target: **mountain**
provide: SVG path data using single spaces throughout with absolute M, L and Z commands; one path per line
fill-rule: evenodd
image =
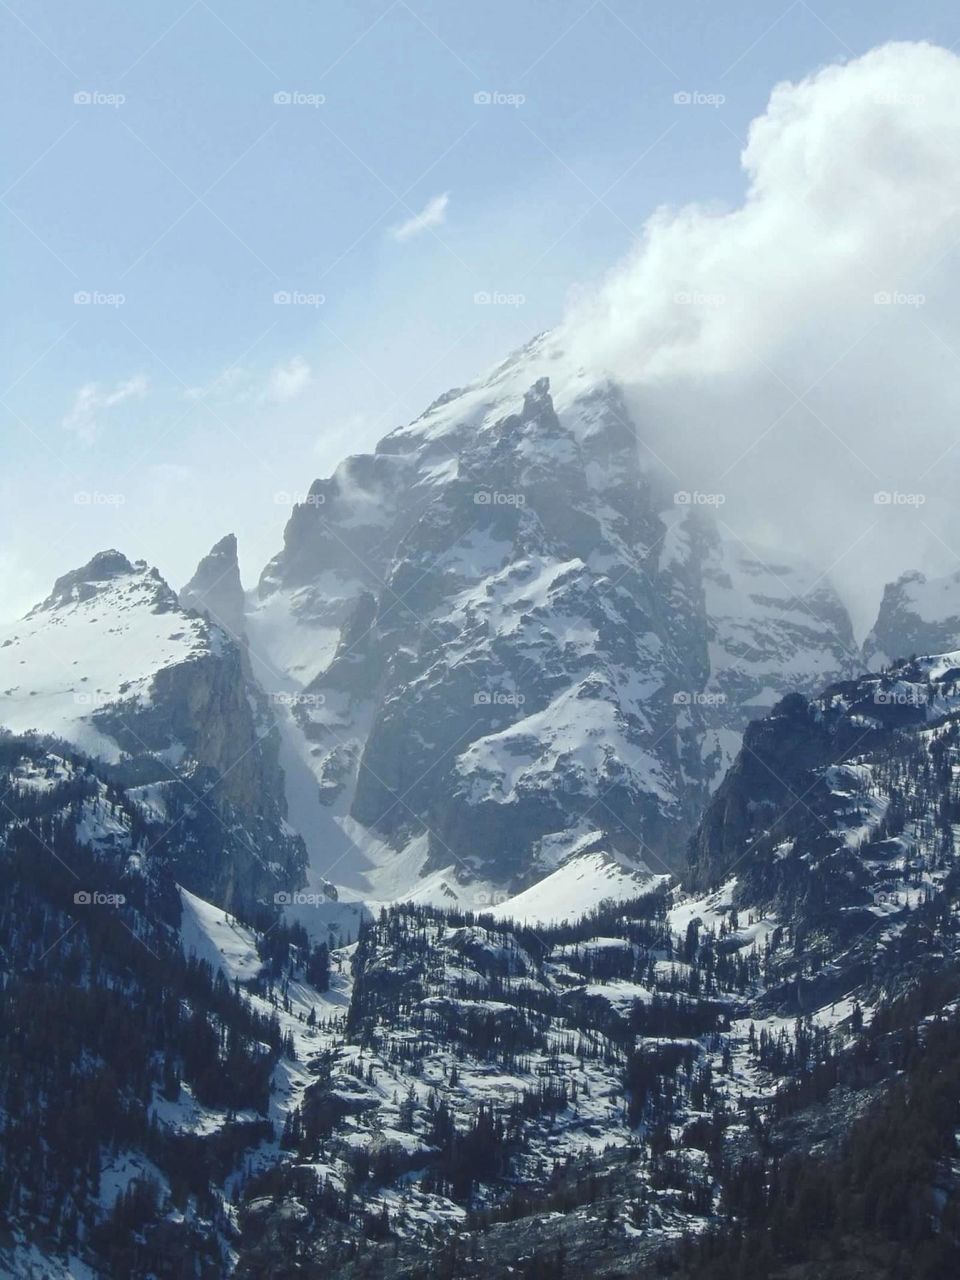
M 859 661 L 846 611 L 827 583 L 810 568 L 743 547 L 705 512 L 704 495 L 680 491 L 649 454 L 620 387 L 574 366 L 552 335 L 543 335 L 472 385 L 442 395 L 418 420 L 385 436 L 372 454 L 349 458 L 327 479 L 316 481 L 289 519 L 282 549 L 265 568 L 245 615 L 252 671 L 279 709 L 293 822 L 305 833 L 317 872 L 349 879 L 377 899 L 412 893 L 439 902 L 477 903 L 493 890 L 515 891 L 549 873 L 572 855 L 603 848 L 655 870 L 677 865 L 703 804 L 736 752 L 744 725 L 793 687 L 813 694 L 825 682 L 856 671 Z
M 947 1276 L 960 1265 L 960 1198 L 954 1116 L 960 1103 L 960 879 L 955 844 L 960 808 L 960 652 L 837 683 L 816 699 L 791 694 L 748 728 L 736 762 L 711 800 L 690 849 L 689 888 L 652 881 L 628 889 L 615 859 L 587 853 L 482 915 L 411 904 L 396 905 L 365 928 L 350 962 L 352 993 L 343 1028 L 285 1128 L 285 1143 L 300 1162 L 323 1161 L 324 1176 L 339 1185 L 351 1168 L 366 1196 L 362 1246 L 344 1217 L 332 1226 L 329 1192 L 285 1167 L 250 1187 L 241 1215 L 240 1277 L 263 1274 L 297 1248 L 304 1275 L 508 1277 L 523 1267 L 532 1275 L 725 1277 L 742 1272 L 762 1276 Z
M 870 669 L 878 669 L 896 659 L 921 654 L 944 653 L 960 645 L 960 572 L 941 577 L 929 579 L 923 574 L 915 571 L 903 575 L 885 588 L 877 619 L 864 644 L 864 656 Z
M 5 1228 L 0 1245 L 0 1274 L 20 1277 L 81 1277 L 227 1274 L 229 1215 L 224 1188 L 243 1152 L 254 1152 L 273 1138 L 269 1112 L 294 1059 L 290 1032 L 298 1017 L 278 1008 L 269 977 L 293 954 L 321 988 L 304 986 L 303 993 L 321 1005 L 328 985 L 325 948 L 311 950 L 304 934 L 278 924 L 274 907 L 262 908 L 258 933 L 199 899 L 179 886 L 193 849 L 211 854 L 230 839 L 212 829 L 202 803 L 182 804 L 172 822 L 163 785 L 123 789 L 112 766 L 53 739 L 5 734 L 0 736 L 0 857 L 5 891 L 0 919 L 0 1018 L 4 1047 L 0 1069 L 0 1192 Z M 240 975 L 259 987 L 259 996 L 230 981 Z M 130 575 L 114 560 L 114 580 Z M 84 597 L 89 574 L 76 580 Z
M 548 335 L 312 486 L 254 592 L 243 597 L 233 535 L 219 541 L 178 596 L 150 567 L 111 550 L 58 580 L 49 597 L 0 636 L 0 1032 L 7 1050 L 0 1062 L 0 1273 L 21 1276 L 384 1277 L 687 1276 L 950 1275 L 960 1268 L 960 1167 L 952 1117 L 960 1107 L 960 786 L 960 651 L 900 661 L 864 675 L 845 609 L 817 569 L 740 543 L 712 504 L 663 476 L 618 386 L 576 370 Z M 870 652 L 935 622 L 952 635 L 950 592 L 910 576 L 888 590 Z
M 204 837 L 178 849 L 178 873 L 182 883 L 227 905 L 239 906 L 302 883 L 305 858 L 302 842 L 285 823 L 285 800 L 275 727 L 250 704 L 239 647 L 219 626 L 181 608 L 173 591 L 154 569 L 109 550 L 57 580 L 50 595 L 19 622 L 6 626 L 0 634 L 0 725 L 19 734 L 30 731 L 64 740 L 107 765 L 118 786 L 138 789 L 174 827 L 185 807 L 195 804 L 209 826 Z
M 1 1098 L 0 1199 L 8 1229 L 0 1241 L 0 1271 L 17 1276 L 151 1275 L 400 1277 L 563 1276 L 728 1276 L 748 1235 L 751 1275 L 878 1275 L 949 1276 L 960 1262 L 960 1189 L 954 1124 L 960 1101 L 960 883 L 955 850 L 960 762 L 960 653 L 838 683 L 813 701 L 793 694 L 748 729 L 736 762 L 710 803 L 691 848 L 691 887 L 673 887 L 607 850 L 583 851 L 528 888 L 478 914 L 406 901 L 371 916 L 347 902 L 326 946 L 269 912 L 244 920 L 179 887 L 178 840 L 197 840 L 198 805 L 186 809 L 173 841 L 146 788 L 117 786 L 112 765 L 35 736 L 0 736 L 0 856 L 6 889 L 0 923 Z
M 892 986 L 904 986 L 910 973 L 931 972 L 952 961 L 959 878 L 955 858 L 956 823 L 960 813 L 956 776 L 960 738 L 960 652 L 899 662 L 888 670 L 836 684 L 811 701 L 796 693 L 783 700 L 767 718 L 748 727 L 740 755 L 710 803 L 691 846 L 688 880 L 695 892 L 711 891 L 733 909 L 762 915 L 774 927 L 788 931 L 801 962 L 790 976 L 802 1005 L 807 987 L 819 994 L 886 978 Z

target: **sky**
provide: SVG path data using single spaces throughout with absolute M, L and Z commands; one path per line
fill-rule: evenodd
M 367 449 L 449 387 L 468 381 L 538 331 L 565 322 L 586 358 L 607 365 L 633 388 L 638 419 L 676 470 L 731 491 L 723 513 L 740 535 L 810 545 L 866 610 L 868 590 L 916 560 L 937 573 L 956 566 L 953 516 L 939 516 L 935 483 L 910 479 L 925 501 L 877 511 L 876 491 L 900 492 L 904 440 L 934 460 L 950 443 L 956 373 L 951 310 L 953 183 L 949 170 L 959 97 L 953 60 L 917 61 L 914 53 L 863 66 L 864 55 L 890 41 L 960 42 L 960 17 L 953 3 L 640 4 L 612 1 L 298 3 L 48 4 L 0 3 L 6 120 L 0 203 L 6 271 L 0 352 L 0 617 L 16 616 L 47 592 L 53 579 L 109 545 L 150 561 L 179 586 L 212 543 L 234 530 L 249 585 L 279 546 L 290 504 L 348 453 Z M 887 337 L 848 362 L 842 349 L 879 317 Z M 876 292 L 925 299 L 875 308 Z M 955 454 L 935 470 L 947 493 Z M 831 184 L 828 200 L 809 176 L 815 169 Z M 916 138 L 946 138 L 917 157 Z M 843 352 L 844 378 L 825 376 Z

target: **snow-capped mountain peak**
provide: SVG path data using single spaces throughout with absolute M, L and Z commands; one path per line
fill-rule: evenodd
M 30 729 L 64 738 L 99 757 L 117 762 L 125 749 L 107 726 L 106 709 L 116 704 L 145 707 L 150 703 L 159 672 L 180 664 L 220 656 L 224 640 L 222 633 L 196 618 L 189 618 L 179 612 L 175 594 L 158 573 L 143 561 L 131 562 L 114 550 L 99 553 L 89 563 L 59 578 L 50 595 L 19 622 L 5 626 L 0 637 L 0 723 L 20 733 Z
M 249 695 L 241 649 L 221 627 L 195 611 L 186 612 L 156 569 L 111 550 L 58 579 L 51 594 L 23 619 L 0 630 L 0 725 L 16 733 L 32 732 L 62 740 L 111 767 L 119 785 L 151 787 L 152 806 L 175 826 L 181 806 L 192 801 L 209 820 L 209 848 L 192 848 L 180 872 L 190 885 L 215 897 L 237 901 L 302 881 L 302 843 L 285 826 L 286 804 L 276 754 L 275 730 Z
M 864 644 L 865 663 L 874 671 L 896 659 L 918 654 L 932 654 L 946 651 L 960 644 L 960 571 L 939 577 L 929 578 L 920 571 L 907 572 L 886 587 L 876 621 Z
M 700 807 L 735 754 L 744 725 L 796 684 L 808 692 L 858 667 L 846 610 L 817 572 L 777 559 L 769 566 L 734 544 L 675 495 L 676 482 L 652 466 L 621 390 L 606 375 L 574 366 L 554 333 L 536 339 L 475 383 L 440 397 L 418 420 L 385 436 L 372 454 L 355 456 L 313 485 L 286 525 L 283 548 L 264 570 L 245 617 L 252 671 L 279 704 L 289 770 L 316 787 L 298 785 L 298 825 L 337 830 L 315 871 L 346 879 L 375 897 L 396 896 L 398 866 L 409 867 L 407 891 L 442 870 L 445 887 L 469 903 L 472 884 L 515 892 L 550 872 L 597 826 L 619 855 L 676 865 Z

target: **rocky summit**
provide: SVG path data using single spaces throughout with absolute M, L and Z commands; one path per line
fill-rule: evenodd
M 5 627 L 0 638 L 0 722 L 5 729 L 59 740 L 105 763 L 117 785 L 136 790 L 155 815 L 167 815 L 172 831 L 178 831 L 178 816 L 188 807 L 207 822 L 206 834 L 179 849 L 179 874 L 183 884 L 234 907 L 304 881 L 305 855 L 302 841 L 287 825 L 283 777 L 278 764 L 278 734 L 274 724 L 248 695 L 240 646 L 217 624 L 179 606 L 177 596 L 155 569 L 110 550 L 57 580 L 52 593 L 20 622 Z
M 278 703 L 292 768 L 310 779 L 297 810 L 301 828 L 326 824 L 327 847 L 311 850 L 320 871 L 332 864 L 376 897 L 406 892 L 437 901 L 472 903 L 492 889 L 515 890 L 550 872 L 571 854 L 602 846 L 657 870 L 678 865 L 701 808 L 736 753 L 744 726 L 793 688 L 809 693 L 856 669 L 859 659 L 846 611 L 826 580 L 812 568 L 744 546 L 656 464 L 617 384 L 577 368 L 546 334 L 469 387 L 447 393 L 414 422 L 384 437 L 373 454 L 348 458 L 329 479 L 316 481 L 287 524 L 283 544 L 249 598 L 245 623 L 254 675 Z

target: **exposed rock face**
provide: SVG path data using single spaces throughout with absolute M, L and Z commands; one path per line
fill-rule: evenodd
M 847 611 L 830 585 L 812 566 L 755 549 L 736 539 L 721 537 L 714 523 L 693 511 L 685 518 L 673 518 L 664 540 L 660 566 L 661 586 L 669 605 L 668 617 L 676 647 L 685 654 L 693 672 L 689 702 L 697 707 L 702 724 L 701 758 L 714 787 L 736 757 L 743 732 L 751 721 L 763 717 L 786 694 L 799 690 L 812 695 L 842 675 L 859 671 L 860 659 Z
M 694 888 L 714 887 L 747 863 L 754 848 L 777 824 L 789 816 L 791 799 L 797 800 L 809 790 L 811 780 L 826 764 L 834 745 L 830 732 L 803 695 L 789 695 L 764 719 L 750 724 L 745 731 L 741 750 L 708 807 L 690 848 L 690 879 Z M 802 822 L 803 812 L 795 814 L 796 822 Z
M 50 596 L 0 637 L 0 724 L 19 732 L 34 729 L 70 742 L 110 765 L 121 785 L 154 788 L 155 802 L 174 822 L 187 804 L 209 817 L 209 840 L 181 847 L 176 868 L 186 885 L 218 901 L 238 906 L 303 882 L 303 843 L 286 829 L 283 781 L 277 762 L 277 734 L 269 722 L 261 722 L 249 697 L 240 648 L 220 627 L 179 607 L 176 596 L 155 570 L 110 550 L 57 581 Z
M 960 572 L 930 580 L 921 572 L 910 572 L 886 586 L 877 620 L 864 643 L 864 657 L 869 668 L 876 670 L 898 658 L 951 651 L 960 643 Z
M 813 701 L 791 694 L 767 718 L 748 727 L 740 754 L 713 798 L 690 846 L 689 882 L 694 889 L 709 890 L 736 879 L 731 891 L 737 905 L 771 912 L 794 927 L 843 934 L 872 927 L 882 917 L 916 905 L 911 887 L 922 883 L 915 875 L 920 851 L 931 867 L 929 891 L 952 887 L 953 825 L 956 813 L 953 774 L 960 717 L 960 653 L 899 663 L 892 670 L 837 684 Z
M 127 578 L 145 567 L 144 562 L 137 562 L 136 567 L 119 551 L 111 549 L 96 554 L 87 564 L 65 574 L 56 580 L 49 596 L 29 612 L 28 618 L 72 605 L 84 603 L 107 591 L 113 583 Z M 175 607 L 176 599 L 154 568 L 148 573 L 153 612 L 165 612 Z
M 225 630 L 231 638 L 241 645 L 245 644 L 244 610 L 245 601 L 238 563 L 236 536 L 231 533 L 220 540 L 200 562 L 193 577 L 179 592 L 179 605 L 185 610 L 195 609 Z
M 849 620 L 833 592 L 802 567 L 773 562 L 724 541 L 710 522 L 649 464 L 619 388 L 571 366 L 550 336 L 538 339 L 475 385 L 442 397 L 416 422 L 385 437 L 373 455 L 348 459 L 329 479 L 317 481 L 289 520 L 281 553 L 266 567 L 246 617 L 254 672 L 269 691 L 281 683 L 291 708 L 285 729 L 317 783 L 317 796 L 379 865 L 370 875 L 387 896 L 431 883 L 439 896 L 465 898 L 468 883 L 516 888 L 549 872 L 570 853 L 602 843 L 622 856 L 676 865 L 701 806 L 735 754 L 744 725 L 794 686 L 810 692 L 856 668 Z

